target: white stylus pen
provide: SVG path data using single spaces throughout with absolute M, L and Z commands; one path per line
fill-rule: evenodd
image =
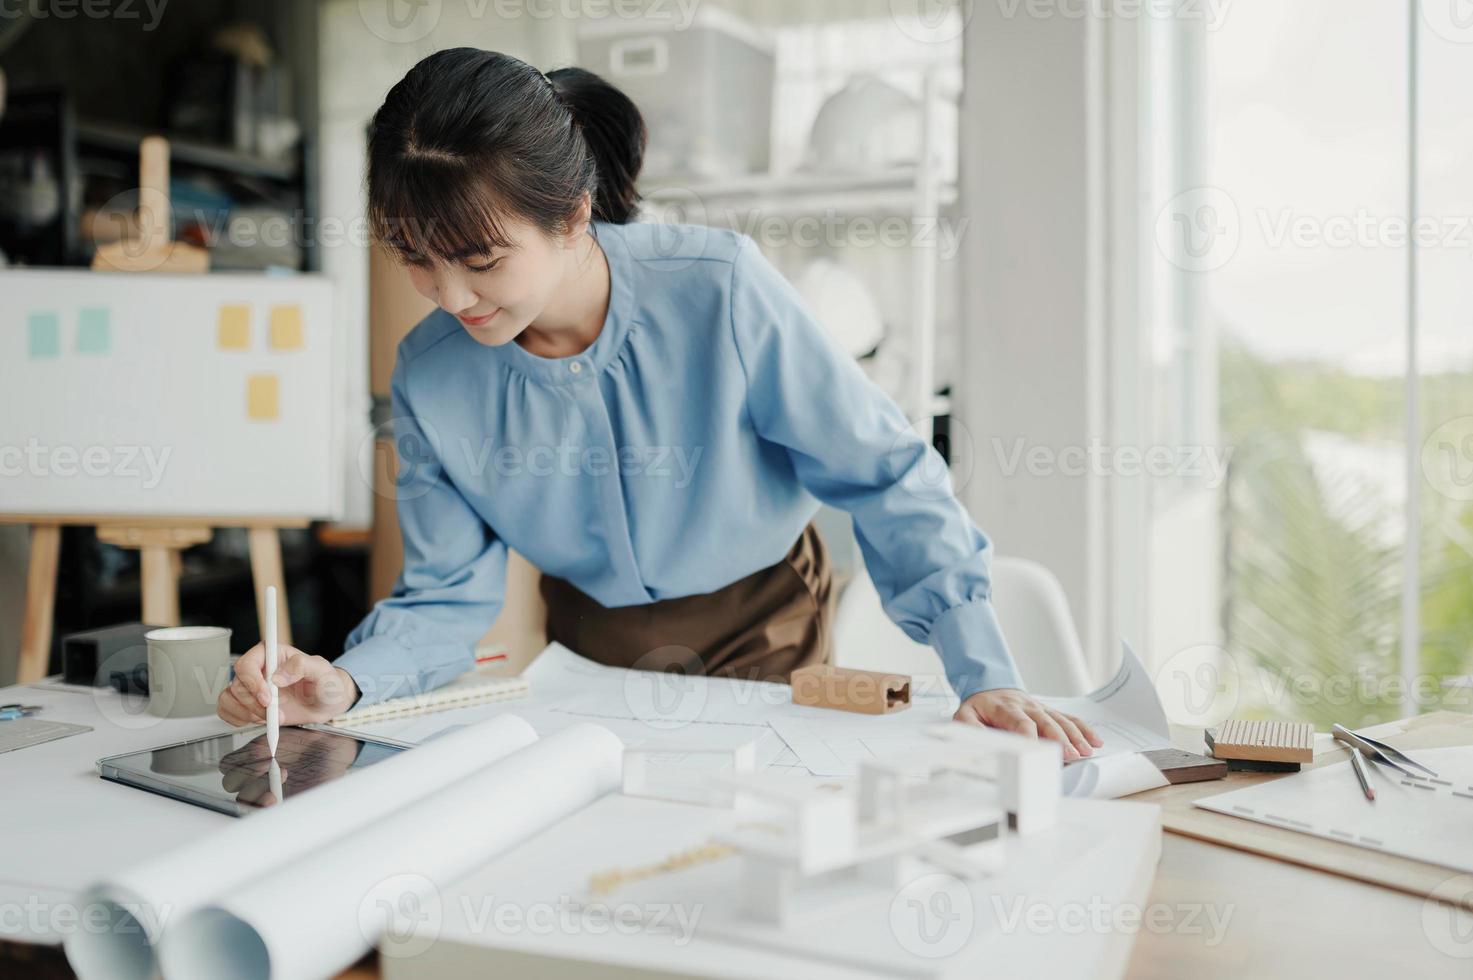
M 279 739 L 279 714 L 278 689 L 272 679 L 278 667 L 277 628 L 277 589 L 273 586 L 266 588 L 264 641 L 265 647 L 265 677 L 269 688 L 270 698 L 266 708 L 266 730 L 268 745 L 271 755 L 274 759 Z

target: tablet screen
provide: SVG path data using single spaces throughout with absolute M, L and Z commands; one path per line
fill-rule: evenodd
M 402 747 L 343 732 L 315 728 L 283 727 L 280 731 L 274 774 L 264 729 L 248 729 L 100 760 L 102 777 L 237 816 L 272 805 L 401 751 Z

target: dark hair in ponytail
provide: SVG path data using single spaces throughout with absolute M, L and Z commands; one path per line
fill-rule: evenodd
M 627 223 L 636 213 L 639 200 L 636 185 L 647 137 L 643 119 L 631 99 L 596 75 L 578 68 L 564 68 L 547 75 L 508 54 L 456 47 L 423 58 L 389 93 L 371 123 L 368 156 L 368 214 L 374 236 L 397 251 L 455 260 L 512 244 L 501 223 L 505 215 L 520 217 L 552 235 L 564 232 L 586 191 L 591 197 L 594 218 L 613 223 Z

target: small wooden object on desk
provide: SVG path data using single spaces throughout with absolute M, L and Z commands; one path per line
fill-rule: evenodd
M 1141 755 L 1157 767 L 1169 784 L 1177 784 L 1226 778 L 1230 766 L 1223 761 L 1173 748 L 1142 751 Z
M 1216 731 L 1208 730 L 1205 734 L 1206 743 L 1214 757 L 1228 762 L 1230 768 L 1237 770 L 1278 772 L 1297 772 L 1302 764 L 1313 761 L 1313 724 L 1263 720 L 1229 719 Z
M 902 675 L 852 669 L 822 664 L 795 669 L 790 676 L 794 704 L 879 715 L 902 710 L 910 705 L 910 678 Z

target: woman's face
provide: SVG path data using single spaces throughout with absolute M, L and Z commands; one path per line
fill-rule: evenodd
M 500 346 L 513 340 L 543 312 L 563 284 L 571 266 L 572 248 L 586 226 L 581 223 L 566 236 L 551 236 L 533 224 L 516 219 L 502 221 L 502 230 L 514 246 L 484 254 L 466 255 L 453 262 L 430 257 L 406 256 L 406 265 L 416 290 L 456 317 L 472 338 L 487 346 Z

